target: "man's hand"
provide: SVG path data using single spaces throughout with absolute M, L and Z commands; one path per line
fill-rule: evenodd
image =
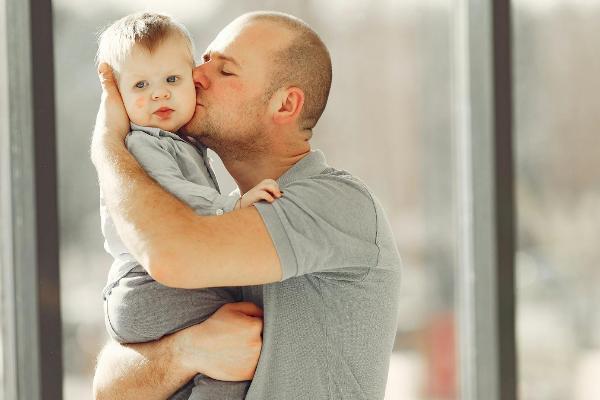
M 253 303 L 239 302 L 224 305 L 205 321 L 153 342 L 123 345 L 112 342 L 105 347 L 99 356 L 93 384 L 95 400 L 138 399 L 153 400 L 164 399 L 172 395 L 195 375 L 200 372 L 214 379 L 233 381 L 249 380 L 253 378 L 262 346 L 262 310 Z
M 254 375 L 262 346 L 262 339 L 261 335 L 263 326 L 262 311 L 258 306 L 249 302 L 241 302 L 225 304 L 203 323 L 185 329 L 174 334 L 174 348 L 175 356 L 185 369 L 200 372 L 214 379 L 229 381 L 236 381 L 251 380 Z
M 126 136 L 130 129 L 129 119 L 116 83 L 111 67 L 105 63 L 101 63 L 98 68 L 98 73 L 102 91 L 101 99 L 93 135 L 92 140 L 92 161 L 94 162 L 94 154 L 98 147 L 107 140 L 119 141 L 123 143 Z
M 239 205 L 240 208 L 248 207 L 255 203 L 259 201 L 264 200 L 271 203 L 277 198 L 282 197 L 282 192 L 280 191 L 278 183 L 272 179 L 265 179 L 261 181 L 261 182 L 244 194 L 236 204 L 236 208 Z

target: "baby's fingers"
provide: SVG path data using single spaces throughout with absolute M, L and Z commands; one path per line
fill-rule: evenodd
M 281 197 L 282 193 L 277 182 L 271 179 L 266 179 L 262 181 L 260 185 L 262 190 L 269 192 L 271 195 L 277 198 Z
M 268 192 L 264 190 L 260 190 L 257 195 L 258 195 L 259 198 L 268 202 L 271 203 L 275 200 L 275 197 Z

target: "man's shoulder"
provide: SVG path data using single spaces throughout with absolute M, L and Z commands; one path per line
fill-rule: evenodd
M 328 167 L 319 173 L 301 178 L 289 183 L 282 187 L 284 193 L 282 198 L 277 201 L 275 207 L 280 209 L 290 221 L 298 221 L 303 217 L 313 219 L 323 228 L 348 231 L 369 240 L 374 239 L 376 229 L 377 213 L 374 198 L 366 185 L 359 179 L 348 172 Z
M 328 167 L 319 173 L 299 179 L 293 181 L 284 186 L 283 190 L 311 202 L 325 206 L 334 202 L 339 204 L 358 203 L 374 205 L 373 194 L 366 184 L 359 178 L 346 171 Z

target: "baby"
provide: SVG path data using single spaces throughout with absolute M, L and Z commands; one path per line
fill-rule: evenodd
M 112 68 L 127 112 L 131 122 L 131 130 L 126 139 L 127 148 L 151 177 L 163 187 L 202 215 L 217 215 L 242 207 L 247 207 L 260 200 L 272 201 L 279 188 L 274 180 L 265 180 L 242 196 L 224 196 L 220 194 L 214 174 L 207 160 L 206 148 L 191 138 L 176 132 L 193 117 L 196 104 L 196 94 L 192 74 L 194 65 L 192 40 L 186 28 L 166 15 L 140 13 L 127 16 L 113 23 L 100 35 L 97 63 L 107 62 Z M 105 205 L 101 195 L 101 207 L 102 231 L 105 238 L 105 248 L 114 258 L 107 284 L 103 292 L 106 328 L 111 336 L 120 343 L 135 343 L 152 341 L 205 320 L 225 303 L 241 301 L 241 289 L 233 287 L 211 288 L 194 290 L 169 288 L 157 283 L 131 255 L 120 239 Z M 250 382 L 222 382 L 199 374 L 190 382 L 173 395 L 172 399 L 243 399 Z M 200 269 L 203 260 L 198 260 Z

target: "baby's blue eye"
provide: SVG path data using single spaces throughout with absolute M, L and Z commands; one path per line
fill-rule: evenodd
M 147 86 L 147 81 L 141 81 L 137 82 L 134 86 L 137 88 L 142 89 Z
M 168 76 L 170 77 L 166 77 L 168 78 L 166 79 L 168 83 L 172 83 L 176 82 L 179 78 L 178 76 Z

